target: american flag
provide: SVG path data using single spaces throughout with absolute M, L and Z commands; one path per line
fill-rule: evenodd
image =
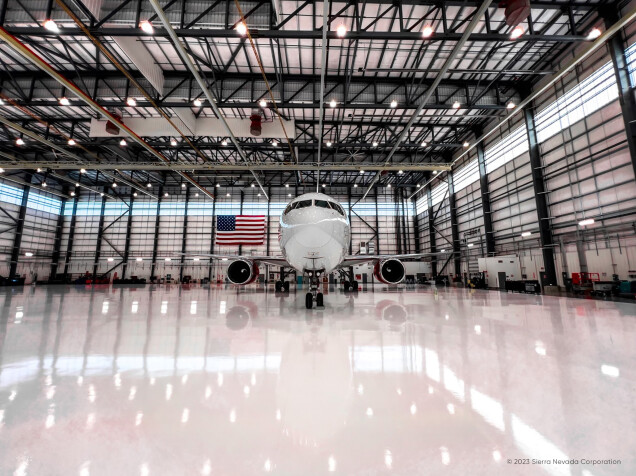
M 221 215 L 217 216 L 216 239 L 216 244 L 223 245 L 256 245 L 263 244 L 265 236 L 265 216 L 241 215 L 236 216 L 232 215 Z

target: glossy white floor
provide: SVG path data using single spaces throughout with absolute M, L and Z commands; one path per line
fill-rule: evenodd
M 255 475 L 267 473 L 286 475 L 441 475 L 541 474 L 595 476 L 636 474 L 636 304 L 451 289 L 412 288 L 395 291 L 380 286 L 350 296 L 331 289 L 323 311 L 304 309 L 304 291 L 293 291 L 283 298 L 264 288 L 149 286 L 137 288 L 30 287 L 0 290 L 0 475 Z M 572 465 L 553 461 L 577 459 Z M 616 460 L 594 464 L 585 460 Z

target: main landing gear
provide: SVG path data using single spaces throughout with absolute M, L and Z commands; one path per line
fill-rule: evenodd
M 275 292 L 289 292 L 290 287 L 290 283 L 287 281 L 276 281 L 275 284 Z
M 343 290 L 346 292 L 351 292 L 358 291 L 359 287 L 358 281 L 353 279 L 353 272 L 349 273 L 344 269 L 340 269 L 339 272 L 341 281 L 343 284 Z
M 310 291 L 306 295 L 306 309 L 312 309 L 314 301 L 316 303 L 316 307 L 324 307 L 324 298 L 323 293 L 319 292 L 320 277 L 323 272 L 320 270 L 316 271 L 307 271 L 310 281 Z

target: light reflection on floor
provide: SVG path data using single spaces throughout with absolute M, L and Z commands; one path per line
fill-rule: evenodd
M 283 296 L 262 287 L 103 287 L 34 287 L 0 290 L 0 474 L 49 475 L 215 475 L 270 474 L 301 475 L 539 474 L 597 476 L 636 473 L 636 304 L 451 289 L 370 287 L 353 295 L 327 288 L 324 310 L 306 311 L 302 289 Z M 579 460 L 577 464 L 512 465 L 508 459 Z M 581 463 L 583 459 L 620 459 L 621 465 Z

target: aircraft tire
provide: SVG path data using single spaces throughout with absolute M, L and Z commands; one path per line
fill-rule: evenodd
M 318 293 L 316 297 L 316 306 L 318 307 L 322 307 L 324 306 L 323 295 L 322 293 Z
M 343 286 L 344 286 L 344 290 L 347 291 L 349 290 L 350 286 L 350 285 L 349 281 L 344 281 Z
M 359 283 L 357 281 L 353 281 L 352 284 L 352 290 L 354 291 L 358 291 Z
M 280 281 L 276 281 L 275 284 L 275 290 L 276 292 L 280 292 L 282 287 L 282 282 Z
M 313 297 L 312 293 L 307 293 L 306 296 L 306 308 L 308 309 L 312 309 L 313 305 Z
M 290 283 L 288 281 L 284 281 L 282 284 L 282 288 L 284 291 L 285 292 L 289 292 L 290 288 Z

